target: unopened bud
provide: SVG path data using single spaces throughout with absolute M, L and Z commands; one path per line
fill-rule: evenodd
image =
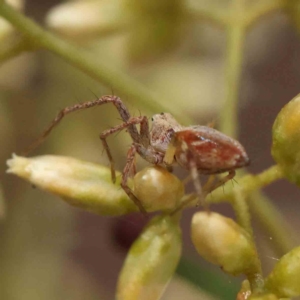
M 253 266 L 256 253 L 247 232 L 231 219 L 223 216 L 217 213 L 209 212 L 198 212 L 193 217 L 191 227 L 191 237 L 194 245 L 200 255 L 208 261 L 221 267 L 224 271 L 233 275 L 238 275 L 242 273 L 247 273 Z
M 274 293 L 280 297 L 295 297 L 300 295 L 300 246 L 292 250 L 283 256 L 276 264 L 274 268 L 267 278 L 266 281 L 266 286 L 270 291 Z
M 184 186 L 180 180 L 175 176 L 169 172 L 164 168 L 158 166 L 154 166 L 145 168 L 141 171 L 136 174 L 133 180 L 133 190 L 136 197 L 140 200 L 147 211 L 164 210 L 174 210 L 178 205 L 180 200 L 184 194 Z
M 274 159 L 281 167 L 286 177 L 291 181 L 300 186 L 300 138 L 299 140 L 300 132 L 300 95 L 298 95 L 283 107 L 279 114 L 278 114 L 273 126 L 273 134 L 272 151 L 272 155 Z
M 95 164 L 68 157 L 46 155 L 30 158 L 13 155 L 13 158 L 7 161 L 9 168 L 6 172 L 14 174 L 28 181 L 37 187 L 60 196 L 68 203 L 88 211 L 103 215 L 121 215 L 133 211 L 137 211 L 137 208 L 121 188 L 118 182 L 116 185 L 111 182 L 111 173 L 109 168 Z
M 120 275 L 117 290 L 117 300 L 157 300 L 159 299 L 176 268 L 180 257 L 182 244 L 181 237 L 181 232 L 177 217 L 163 216 L 158 216 L 153 219 L 146 227 L 138 239 L 133 244 L 128 254 Z

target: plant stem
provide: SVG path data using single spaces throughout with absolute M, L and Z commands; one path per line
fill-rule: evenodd
M 283 7 L 283 0 L 272 0 L 267 3 L 260 2 L 252 6 L 247 14 L 243 9 L 243 1 L 233 0 L 232 4 L 233 12 L 232 22 L 228 24 L 227 31 L 228 39 L 227 44 L 226 67 L 225 106 L 223 113 L 221 117 L 220 127 L 222 131 L 234 137 L 238 136 L 238 124 L 237 109 L 243 53 L 243 49 L 244 37 L 247 29 L 256 22 L 262 16 L 275 11 Z M 242 178 L 239 183 L 244 194 L 250 196 L 248 204 L 253 212 L 260 220 L 263 228 L 271 237 L 276 250 L 282 254 L 286 252 L 292 247 L 293 243 L 288 232 L 287 227 L 281 225 L 283 218 L 268 199 L 257 190 L 270 183 L 283 177 L 283 174 L 278 166 L 274 166 L 256 176 L 249 175 Z M 245 209 L 242 205 L 243 203 L 233 203 L 239 222 L 245 227 L 251 228 L 250 219 L 250 215 L 245 214 Z M 219 190 L 215 192 L 210 202 L 217 202 L 225 198 L 231 199 L 231 204 L 234 199 L 234 189 L 230 189 L 229 193 L 222 194 Z M 257 191 L 252 196 L 251 191 Z
M 243 49 L 245 36 L 246 32 L 242 21 L 239 17 L 245 13 L 245 5 L 244 1 L 238 0 L 233 0 L 231 10 L 232 15 L 230 21 L 227 25 L 227 49 L 225 69 L 226 74 L 225 75 L 226 80 L 225 89 L 225 104 L 223 112 L 221 115 L 220 127 L 223 132 L 231 136 L 236 137 L 238 134 L 238 116 L 237 111 L 239 91 L 243 57 Z M 248 205 L 246 201 L 246 192 L 244 188 L 249 186 L 246 184 L 236 189 L 232 189 L 232 193 L 230 200 L 237 217 L 239 223 L 250 235 L 253 248 L 256 250 L 256 248 L 251 225 L 251 218 L 249 212 Z M 252 292 L 263 291 L 264 282 L 262 274 L 261 263 L 257 254 L 253 259 L 253 268 L 246 274 L 250 284 Z M 256 183 L 260 182 L 258 179 Z
M 278 165 L 275 165 L 270 167 L 266 170 L 256 175 L 247 174 L 243 177 L 239 179 L 238 184 L 241 189 L 242 189 L 244 194 L 247 195 L 271 183 L 284 177 L 283 173 Z M 230 201 L 234 196 L 234 187 L 230 185 L 226 185 L 224 193 L 221 189 L 219 189 L 213 192 L 211 199 L 209 199 L 210 203 L 217 203 L 221 202 L 225 200 Z
M 170 111 L 176 116 L 188 124 L 191 123 L 190 119 L 187 115 L 182 113 L 182 111 L 176 110 L 176 106 L 170 105 L 167 107 L 163 107 L 162 102 L 159 101 L 160 97 L 148 89 L 143 85 L 131 77 L 114 66 L 114 65 L 107 57 L 98 57 L 96 58 L 73 45 L 59 38 L 43 29 L 33 21 L 21 14 L 5 3 L 0 3 L 0 15 L 16 27 L 32 44 L 46 49 L 61 57 L 66 61 L 73 65 L 94 79 L 105 84 L 109 87 L 122 93 L 128 96 L 130 100 L 134 103 L 142 102 L 145 107 L 152 111 L 160 111 L 163 109 L 166 111 Z M 171 98 L 169 103 L 172 103 Z
M 249 208 L 246 200 L 246 196 L 241 188 L 238 187 L 233 190 L 234 194 L 233 198 L 231 202 L 233 208 L 236 214 L 237 221 L 241 227 L 243 227 L 252 237 L 253 239 L 253 232 L 250 220 L 251 220 L 251 217 L 249 212 Z
M 225 97 L 224 108 L 222 113 L 220 117 L 220 127 L 221 131 L 235 138 L 238 134 L 238 119 L 237 114 L 238 94 L 240 85 L 240 81 L 243 55 L 243 46 L 244 42 L 245 30 L 241 23 L 234 21 L 235 16 L 232 16 L 233 21 L 227 25 L 227 46 L 226 51 L 225 74 Z
M 251 239 L 252 246 L 255 250 L 256 255 L 252 258 L 253 264 L 251 270 L 246 274 L 248 279 L 251 286 L 251 290 L 254 292 L 262 292 L 263 290 L 264 282 L 262 273 L 262 269 L 260 260 L 258 256 L 252 228 L 251 223 L 251 216 L 249 212 L 249 207 L 247 202 L 246 197 L 241 188 L 234 188 L 234 197 L 231 203 L 233 207 L 236 214 L 237 220 L 240 226 L 244 228 L 250 235 Z

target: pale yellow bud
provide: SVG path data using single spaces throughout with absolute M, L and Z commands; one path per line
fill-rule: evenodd
M 182 244 L 181 237 L 181 232 L 177 217 L 163 216 L 158 216 L 153 219 L 146 227 L 138 239 L 133 244 L 128 254 L 120 275 L 117 290 L 116 300 L 157 300 L 159 299 L 176 268 L 180 257 Z
M 156 166 L 145 168 L 136 174 L 133 180 L 133 189 L 134 193 L 141 202 L 147 211 L 164 210 L 174 210 L 178 205 L 180 200 L 184 194 L 184 187 L 181 181 L 175 176 L 169 172 L 164 168 Z
M 198 212 L 193 217 L 191 227 L 191 238 L 199 254 L 208 261 L 221 267 L 224 271 L 234 275 L 238 275 L 242 273 L 246 273 L 252 268 L 256 254 L 247 232 L 231 219 L 214 212 Z
M 46 155 L 31 158 L 27 158 L 13 155 L 13 158 L 7 161 L 9 168 L 6 172 L 11 173 L 23 178 L 37 187 L 60 196 L 67 202 L 72 205 L 79 207 L 85 210 L 104 215 L 121 215 L 133 211 L 137 211 L 137 208 L 121 188 L 119 183 L 113 184 L 111 180 L 111 173 L 109 168 L 95 164 L 68 157 Z M 118 173 L 118 180 L 121 175 Z

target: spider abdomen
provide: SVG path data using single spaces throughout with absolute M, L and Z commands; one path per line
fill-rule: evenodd
M 174 137 L 174 141 L 176 149 L 175 156 L 177 163 L 186 169 L 190 169 L 192 160 L 199 172 L 205 174 L 211 174 L 220 173 L 236 169 L 237 168 L 243 167 L 249 164 L 249 158 L 244 148 L 239 142 L 212 128 L 205 126 L 193 126 L 191 127 L 187 127 L 183 130 L 176 132 Z

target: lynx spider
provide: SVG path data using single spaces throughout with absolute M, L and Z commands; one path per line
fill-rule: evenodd
M 123 121 L 124 122 L 107 130 L 100 134 L 100 138 L 107 155 L 110 162 L 112 181 L 116 181 L 114 162 L 111 152 L 106 139 L 110 135 L 126 128 L 133 141 L 127 153 L 127 160 L 122 173 L 122 177 L 121 186 L 130 198 L 136 205 L 143 214 L 147 212 L 140 201 L 134 194 L 127 184 L 128 178 L 135 174 L 135 155 L 137 153 L 148 162 L 155 165 L 162 165 L 170 169 L 175 162 L 185 169 L 189 170 L 197 193 L 200 200 L 203 198 L 201 185 L 199 177 L 199 173 L 208 175 L 229 172 L 227 176 L 217 182 L 211 189 L 211 190 L 223 184 L 235 176 L 235 169 L 246 166 L 250 161 L 242 145 L 237 141 L 214 129 L 206 126 L 193 126 L 185 127 L 179 124 L 171 114 L 167 113 L 156 114 L 151 118 L 152 122 L 152 127 L 150 131 L 148 119 L 146 116 L 131 117 L 130 113 L 120 98 L 116 96 L 106 95 L 98 99 L 70 106 L 61 110 L 56 117 L 37 140 L 27 149 L 25 154 L 27 154 L 41 144 L 50 133 L 55 126 L 61 121 L 64 116 L 72 112 L 108 103 L 112 103 L 117 109 Z M 140 130 L 136 127 L 140 124 Z

